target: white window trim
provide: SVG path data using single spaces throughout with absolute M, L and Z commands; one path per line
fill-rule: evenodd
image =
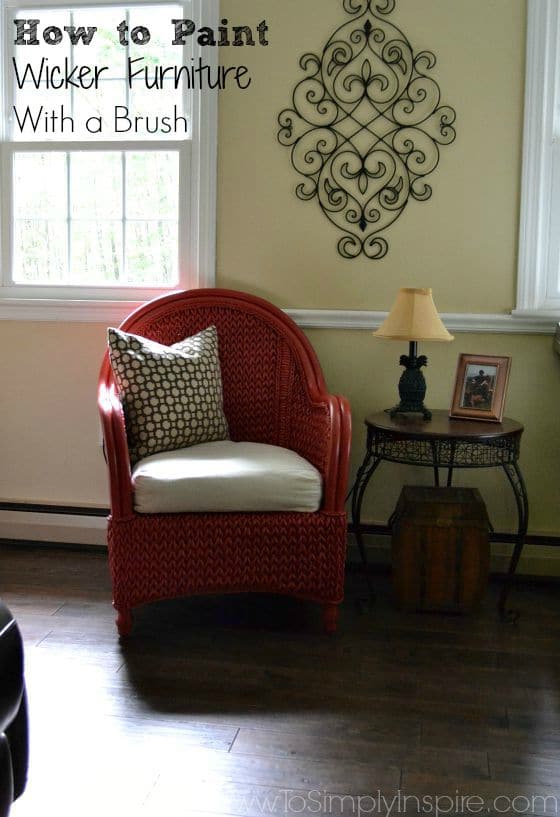
M 189 230 L 179 232 L 179 256 L 180 280 L 195 288 L 215 286 L 216 242 L 216 196 L 218 111 L 217 90 L 206 90 L 193 93 L 191 138 L 188 145 L 188 156 L 182 167 L 189 167 L 189 184 L 180 184 L 180 208 L 186 208 Z M 0 286 L 0 319 L 19 320 L 50 320 L 118 322 L 143 302 L 171 290 L 167 288 L 130 288 L 44 287 L 36 286 L 14 287 Z M 45 0 L 3 0 L 4 11 L 0 16 L 0 36 L 2 45 L 3 65 L 11 49 L 9 41 L 10 31 L 6 23 L 14 6 L 45 8 Z M 192 0 L 192 19 L 216 29 L 219 19 L 219 0 Z M 75 5 L 124 5 L 127 0 L 48 0 L 48 7 Z M 4 270 L 9 263 L 10 241 L 8 237 L 11 227 L 4 216 L 2 223 L 0 262 Z M 194 57 L 201 56 L 213 73 L 218 64 L 217 48 L 197 49 L 195 44 Z M 2 180 L 1 215 L 7 213 L 5 196 L 9 195 L 8 170 L 5 163 L 0 171 Z M 0 101 L 4 128 L 8 113 L 5 89 L 0 82 Z M 81 144 L 80 149 L 110 149 L 111 142 Z M 137 141 L 134 149 L 157 149 L 158 143 Z M 169 140 L 168 149 L 181 149 L 181 142 Z M 154 0 L 130 0 L 135 4 L 152 4 Z M 31 147 L 23 143 L 13 143 L 17 149 Z M 75 143 L 65 143 L 66 149 L 75 149 Z M 11 73 L 3 70 L 7 82 Z M 5 158 L 10 151 L 3 151 Z
M 520 220 L 517 307 L 512 313 L 516 317 L 560 318 L 560 299 L 550 299 L 547 288 L 552 202 L 553 134 L 555 95 L 560 93 L 558 82 L 558 36 L 560 20 L 560 0 L 528 0 L 525 105 L 522 182 Z

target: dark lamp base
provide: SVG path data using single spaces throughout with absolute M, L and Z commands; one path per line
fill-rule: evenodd
M 393 418 L 398 415 L 415 414 L 421 414 L 424 420 L 432 420 L 432 414 L 430 410 L 425 407 L 423 403 L 420 404 L 401 401 L 402 402 L 387 411 L 392 419 Z
M 426 393 L 426 382 L 421 368 L 427 365 L 427 356 L 417 356 L 417 342 L 411 341 L 409 345 L 409 356 L 402 355 L 399 362 L 404 368 L 399 381 L 398 388 L 400 403 L 388 411 L 392 418 L 400 414 L 421 414 L 424 420 L 431 420 L 432 414 L 424 405 L 424 400 Z

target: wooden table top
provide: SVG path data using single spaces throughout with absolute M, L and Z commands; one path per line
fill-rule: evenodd
M 432 420 L 424 420 L 420 414 L 397 415 L 393 418 L 385 411 L 372 414 L 365 418 L 365 422 L 368 427 L 397 435 L 403 434 L 413 439 L 427 439 L 444 438 L 476 441 L 493 439 L 521 434 L 524 429 L 523 425 L 515 420 L 504 417 L 501 423 L 473 420 L 450 418 L 448 412 L 444 410 L 432 410 Z

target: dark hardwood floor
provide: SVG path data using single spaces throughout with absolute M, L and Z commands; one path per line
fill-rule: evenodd
M 363 590 L 361 576 L 351 574 L 337 637 L 322 635 L 318 608 L 288 599 L 255 597 L 200 598 L 161 603 L 137 611 L 133 638 L 120 645 L 115 630 L 105 552 L 5 546 L 0 549 L 0 594 L 16 615 L 25 638 L 31 733 L 31 764 L 28 790 L 12 809 L 13 817 L 192 817 L 209 816 L 417 814 L 556 814 L 560 812 L 560 596 L 558 584 L 521 582 L 511 601 L 523 612 L 517 625 L 501 624 L 495 613 L 498 584 L 491 585 L 481 612 L 469 617 L 403 614 L 393 610 L 389 577 L 378 577 L 379 596 L 375 610 L 361 614 L 356 603 Z

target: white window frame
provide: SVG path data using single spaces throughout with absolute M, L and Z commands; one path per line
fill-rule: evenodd
M 40 151 L 42 142 L 6 141 L 9 99 L 7 84 L 12 77 L 11 58 L 13 51 L 13 10 L 18 7 L 41 10 L 59 7 L 127 5 L 127 0 L 6 0 L 0 0 L 4 8 L 0 18 L 1 68 L 5 80 L 0 91 L 2 118 L 1 126 L 0 207 L 1 225 L 0 244 L 0 319 L 118 321 L 138 305 L 157 296 L 173 290 L 215 286 L 216 216 L 217 108 L 217 90 L 192 91 L 190 138 L 181 140 L 95 141 L 48 142 L 49 149 L 80 150 L 178 150 L 180 165 L 179 192 L 179 284 L 170 288 L 13 285 L 9 279 L 11 260 L 11 157 L 14 151 Z M 219 0 L 192 0 L 190 14 L 197 24 L 216 28 L 219 20 Z M 200 56 L 213 73 L 218 63 L 217 48 L 199 48 L 194 37 L 192 57 L 196 60 Z M 155 5 L 159 0 L 130 0 L 130 5 Z
M 553 208 L 560 207 L 560 144 L 554 130 L 558 131 L 558 123 L 554 118 L 560 116 L 560 0 L 528 0 L 525 105 L 517 297 L 517 308 L 512 312 L 515 317 L 560 318 L 560 297 L 550 296 L 550 283 L 553 273 L 551 259 L 554 255 L 552 251 L 556 239 L 552 236 L 551 223 Z

